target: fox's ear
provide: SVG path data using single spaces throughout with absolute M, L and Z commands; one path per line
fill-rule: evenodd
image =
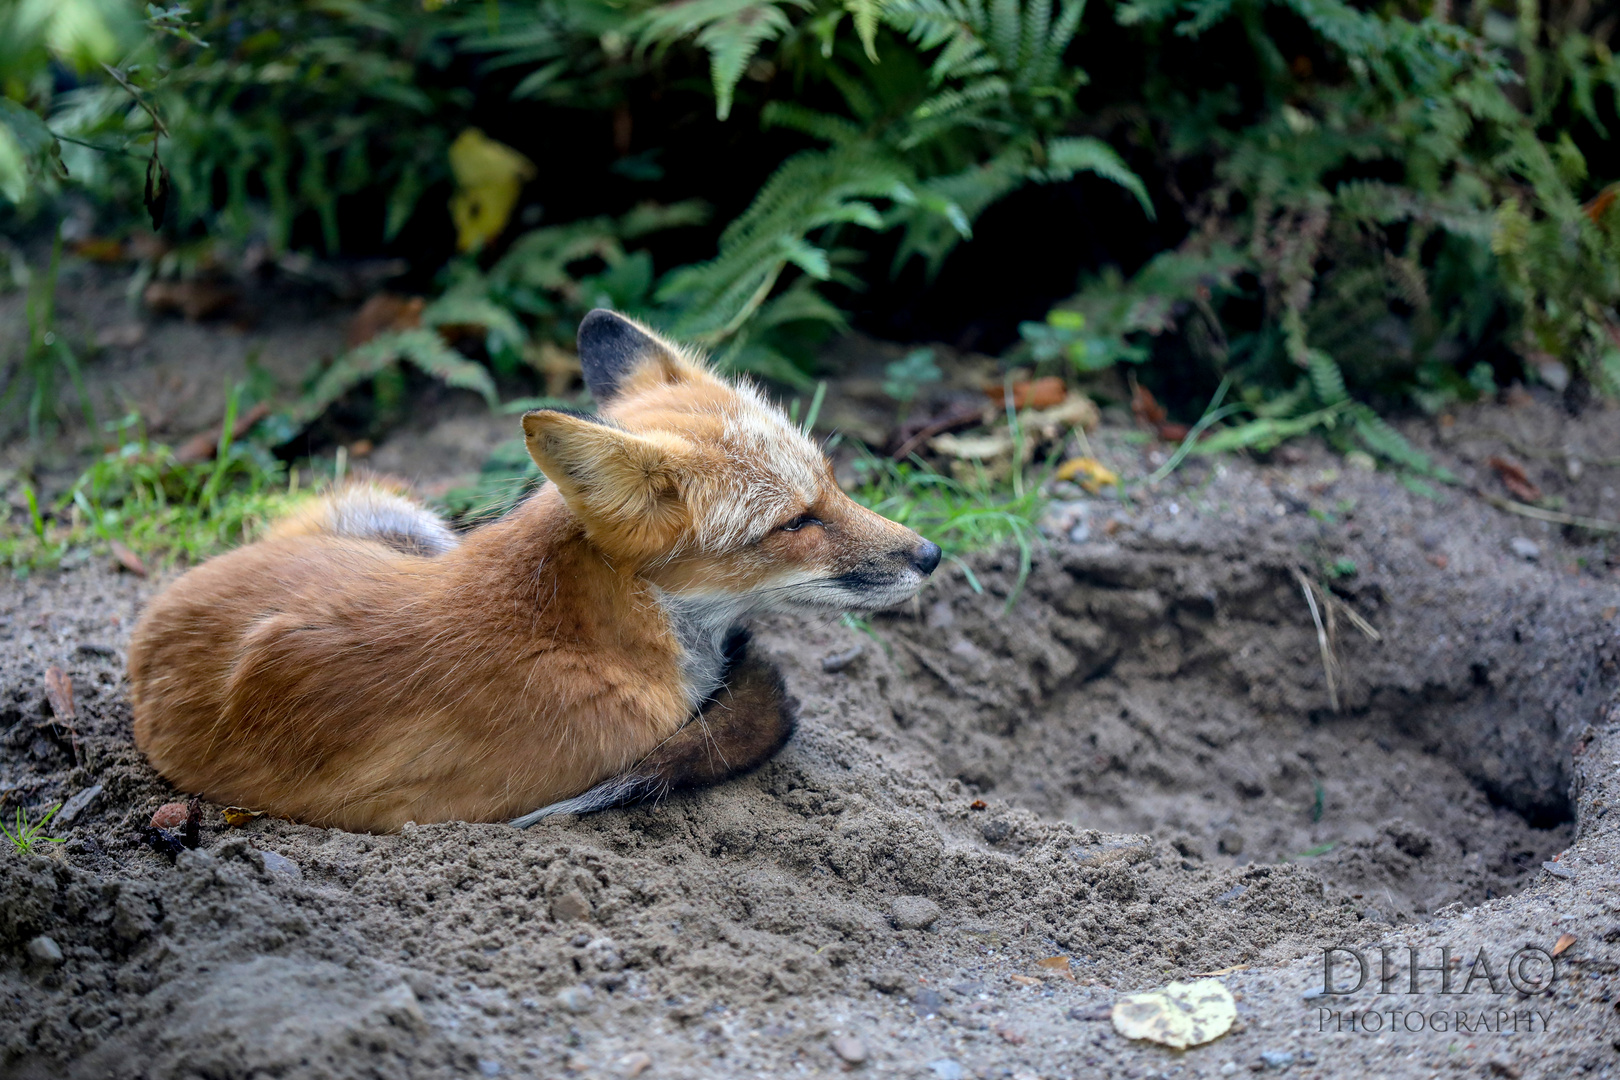
M 681 497 L 681 484 L 693 452 L 691 445 L 679 437 L 668 433 L 634 434 L 587 416 L 556 410 L 542 410 L 526 413 L 522 420 L 527 449 L 535 462 L 578 516 L 598 545 L 624 555 L 643 554 L 666 547 L 686 523 L 687 509 Z
M 682 377 L 681 361 L 675 348 L 634 321 L 608 309 L 595 309 L 586 315 L 578 328 L 577 349 L 587 387 L 597 402 L 606 402 L 618 394 L 631 379 L 644 371 L 655 372 L 661 381 L 676 382 Z

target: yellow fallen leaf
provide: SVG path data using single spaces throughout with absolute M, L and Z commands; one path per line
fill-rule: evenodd
M 450 209 L 457 231 L 459 250 L 466 251 L 477 249 L 501 233 L 514 210 L 523 184 L 536 175 L 536 168 L 530 160 L 510 147 L 489 138 L 477 128 L 468 128 L 449 147 L 450 166 L 458 188 L 450 199 Z
M 1576 943 L 1577 939 L 1575 936 L 1566 932 L 1560 935 L 1552 951 L 1552 956 L 1556 958 L 1561 955 Z
M 1187 983 L 1173 982 L 1159 990 L 1131 995 L 1115 1003 L 1111 1018 L 1116 1031 L 1128 1038 L 1146 1040 L 1181 1049 L 1212 1041 L 1229 1031 L 1236 1018 L 1235 1001 L 1219 980 L 1206 978 Z
M 228 825 L 232 827 L 239 827 L 257 818 L 264 816 L 265 812 L 253 810 L 241 807 L 225 807 L 223 811 L 223 815 Z
M 1103 486 L 1118 485 L 1119 477 L 1115 472 L 1092 457 L 1071 458 L 1058 467 L 1054 475 L 1055 479 L 1062 481 L 1070 481 L 1079 477 L 1080 486 L 1093 494 L 1098 493 Z

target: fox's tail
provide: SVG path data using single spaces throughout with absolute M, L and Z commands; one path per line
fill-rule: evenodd
M 431 557 L 443 554 L 459 544 L 457 536 L 439 516 L 421 504 L 405 483 L 382 477 L 367 477 L 348 481 L 342 487 L 303 506 L 277 521 L 269 530 L 268 539 L 321 535 L 373 540 L 407 554 Z

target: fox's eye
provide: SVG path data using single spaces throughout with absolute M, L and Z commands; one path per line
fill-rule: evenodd
M 813 516 L 806 514 L 797 517 L 779 526 L 780 531 L 794 532 L 809 526 L 819 526 L 823 523 Z

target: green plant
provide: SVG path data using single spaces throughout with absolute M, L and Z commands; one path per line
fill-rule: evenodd
M 64 843 L 66 838 L 49 837 L 43 834 L 49 822 L 61 807 L 60 803 L 47 811 L 38 822 L 30 823 L 23 808 L 17 806 L 13 827 L 9 828 L 0 820 L 0 832 L 12 846 L 18 855 L 32 854 L 37 846 L 43 843 Z
M 899 360 L 891 362 L 885 366 L 883 388 L 885 393 L 899 403 L 902 421 L 909 410 L 912 401 L 924 386 L 939 382 L 943 376 L 935 361 L 934 349 L 922 348 L 911 351 Z
M 1130 280 L 1103 277 L 1024 333 L 1030 354 L 1041 360 L 1066 356 L 1080 368 L 1188 355 L 1212 375 L 1230 376 L 1253 421 L 1217 433 L 1203 448 L 1267 445 L 1302 431 L 1326 429 L 1406 468 L 1428 472 L 1427 463 L 1368 406 L 1403 399 L 1431 411 L 1493 392 L 1501 349 L 1516 351 L 1529 371 L 1562 382 L 1556 365 L 1612 393 L 1620 389 L 1620 224 L 1612 187 L 1590 173 L 1578 140 L 1606 139 L 1620 75 L 1599 23 L 1577 4 L 1519 4 L 1509 18 L 1488 0 L 1459 9 L 1465 26 L 1360 9 L 1335 0 L 1277 0 L 1255 3 L 1136 0 L 1115 9 L 1120 25 L 1140 29 L 1160 71 L 1142 95 L 1171 175 L 1212 172 L 1216 182 L 1182 204 L 1195 228 L 1178 249 L 1159 255 Z M 1203 70 L 1170 62 L 1197 39 L 1245 57 L 1247 108 L 1236 93 L 1209 87 Z
M 266 524 L 301 498 L 296 470 L 291 474 L 262 447 L 230 436 L 240 396 L 233 392 L 213 461 L 180 462 L 170 448 L 147 440 L 138 416 L 127 416 L 109 427 L 123 440 L 118 448 L 99 456 L 53 504 L 47 517 L 31 485 L 21 485 L 28 512 L 25 521 L 0 520 L 0 562 L 18 575 L 82 559 L 117 542 L 141 556 L 194 562 L 252 538 Z
M 1028 575 L 1039 534 L 1037 526 L 1047 501 L 1036 485 L 997 485 L 983 479 L 973 484 L 942 475 L 917 462 L 895 462 L 864 453 L 855 462 L 858 480 L 849 493 L 857 502 L 920 533 L 940 546 L 946 559 L 960 567 L 974 592 L 983 588 L 962 555 L 1006 543 L 1015 544 L 1019 552 L 1019 572 L 1008 602 L 1016 597 Z
M 43 429 L 57 420 L 59 385 L 64 377 L 72 384 L 90 430 L 95 431 L 94 411 L 83 381 L 78 359 L 56 323 L 56 297 L 62 249 L 59 227 L 52 244 L 48 267 L 43 275 L 30 275 L 25 311 L 27 337 L 19 364 L 0 373 L 0 410 L 21 394 L 27 402 L 24 411 L 29 438 L 37 438 Z

